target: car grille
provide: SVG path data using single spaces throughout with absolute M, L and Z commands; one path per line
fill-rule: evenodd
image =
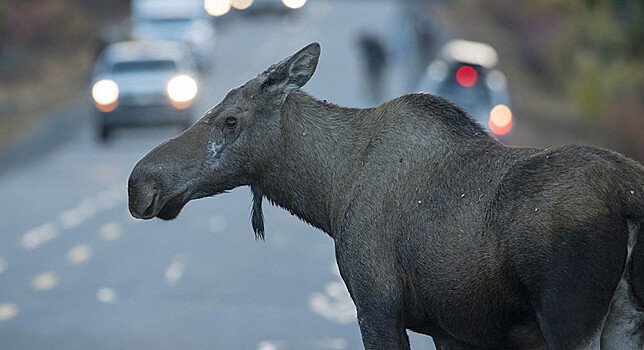
M 148 106 L 165 105 L 169 104 L 169 100 L 165 94 L 154 93 L 156 94 L 136 94 L 124 95 L 119 98 L 119 105 L 124 106 Z

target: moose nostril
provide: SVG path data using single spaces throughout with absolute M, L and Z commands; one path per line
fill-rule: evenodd
M 155 208 L 159 191 L 155 188 L 153 191 L 152 195 L 149 200 L 143 207 L 145 209 L 142 214 L 142 218 L 146 219 L 148 218 L 152 218 L 155 214 Z

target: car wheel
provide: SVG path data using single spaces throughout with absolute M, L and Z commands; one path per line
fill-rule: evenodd
M 109 139 L 111 133 L 111 129 L 109 127 L 105 126 L 101 126 L 99 130 L 98 137 L 102 143 L 107 143 Z

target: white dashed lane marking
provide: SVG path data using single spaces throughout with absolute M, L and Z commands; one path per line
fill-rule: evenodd
M 101 238 L 106 241 L 112 241 L 117 239 L 121 237 L 123 233 L 123 229 L 121 224 L 117 221 L 113 221 L 103 225 L 99 229 L 99 234 Z
M 338 280 L 327 283 L 324 288 L 324 292 L 311 294 L 309 301 L 309 310 L 330 321 L 341 324 L 350 324 L 357 321 L 357 312 L 354 304 L 344 284 L 340 278 L 340 274 L 335 261 L 331 266 L 332 273 L 337 276 Z
M 263 341 L 259 343 L 257 347 L 257 350 L 278 350 L 278 347 L 274 342 L 270 341 Z
M 36 290 L 40 291 L 44 291 L 49 290 L 55 287 L 59 282 L 58 276 L 53 272 L 47 271 L 49 272 L 44 272 L 39 274 L 32 279 L 31 286 Z
M 103 211 L 111 209 L 121 202 L 125 201 L 125 194 L 121 185 L 118 185 L 101 192 L 94 196 L 85 198 L 75 207 L 62 212 L 55 221 L 50 221 L 29 230 L 23 234 L 21 242 L 24 249 L 28 250 L 32 250 L 47 242 L 48 242 L 59 236 L 63 231 L 72 229 L 82 224 L 99 213 Z
M 27 250 L 31 250 L 36 248 L 42 244 L 47 242 L 57 237 L 59 233 L 59 229 L 54 222 L 48 222 L 32 229 L 26 232 L 22 237 L 22 242 L 23 248 Z
M 178 255 L 173 258 L 173 262 L 167 267 L 165 274 L 165 281 L 169 284 L 174 284 L 178 283 L 181 278 L 183 277 L 185 269 L 185 261 L 184 263 L 185 258 L 181 255 Z
M 257 350 L 272 350 L 295 349 L 301 348 L 339 350 L 343 350 L 348 348 L 348 341 L 343 338 L 324 338 L 320 339 L 308 339 L 304 341 L 280 340 L 266 340 L 262 341 L 257 344 Z
M 13 303 L 0 303 L 0 322 L 5 321 L 7 321 L 14 318 L 15 317 L 19 314 L 19 309 L 17 305 Z
M 83 263 L 87 261 L 92 258 L 92 251 L 90 247 L 86 244 L 78 244 L 69 250 L 66 257 L 69 264 L 75 265 Z
M 309 306 L 310 310 L 328 320 L 341 324 L 350 324 L 356 321 L 356 309 L 342 281 L 334 281 L 326 284 L 323 293 L 313 293 L 309 300 Z
M 96 296 L 97 300 L 103 303 L 107 304 L 111 304 L 116 303 L 118 299 L 118 295 L 117 294 L 113 289 L 109 288 L 102 288 L 97 291 Z
M 110 210 L 126 199 L 125 194 L 121 185 L 117 185 L 93 196 L 82 199 L 75 207 L 62 211 L 55 219 L 44 223 L 28 230 L 20 237 L 20 246 L 27 251 L 34 250 L 60 236 L 68 231 L 78 227 L 104 211 Z M 29 286 L 34 290 L 41 292 L 49 291 L 60 284 L 60 276 L 54 271 L 44 271 L 34 276 L 31 280 Z M 64 255 L 66 262 L 71 265 L 77 265 L 85 263 L 92 259 L 94 255 L 92 247 L 88 244 L 79 243 L 68 250 Z M 124 230 L 122 222 L 114 220 L 106 223 L 98 228 L 98 235 L 102 241 L 107 242 L 116 240 L 123 236 Z M 182 256 L 176 256 L 164 275 L 166 282 L 170 284 L 176 283 L 182 278 L 185 268 Z M 19 307 L 16 303 L 0 302 L 0 321 L 7 321 L 16 317 L 21 312 Z M 96 299 L 100 302 L 106 304 L 115 304 L 118 300 L 118 295 L 112 288 L 101 288 L 96 293 Z M 0 275 L 7 270 L 9 264 L 4 257 L 0 255 Z M 219 221 L 216 225 L 220 227 L 226 223 Z M 134 223 L 130 217 L 127 223 Z

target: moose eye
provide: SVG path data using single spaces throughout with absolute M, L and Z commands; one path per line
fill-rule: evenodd
M 235 118 L 230 117 L 225 120 L 225 126 L 228 128 L 235 128 L 237 124 L 237 119 Z

